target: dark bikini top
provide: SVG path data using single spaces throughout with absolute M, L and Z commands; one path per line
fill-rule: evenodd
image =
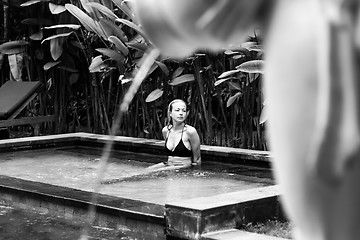
M 172 151 L 166 147 L 168 146 L 166 146 L 168 138 L 170 134 L 170 129 L 165 141 L 165 149 L 168 156 L 172 156 L 187 157 L 192 157 L 192 151 L 187 148 L 184 144 L 182 138 L 184 130 L 184 128 L 183 128 L 181 133 L 181 137 L 179 142 L 173 151 Z

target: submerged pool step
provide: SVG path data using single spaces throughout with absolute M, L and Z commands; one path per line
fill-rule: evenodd
M 228 229 L 230 230 L 226 230 L 209 233 L 202 235 L 201 240 L 288 240 L 288 239 L 270 236 L 262 234 L 253 233 L 236 229 Z
M 205 234 L 222 230 L 235 229 L 243 224 L 251 222 L 258 222 L 276 217 L 283 218 L 279 200 L 279 190 L 277 186 L 264 187 L 217 195 L 210 197 L 204 197 L 169 203 L 165 205 L 165 213 L 166 235 L 182 239 L 196 240 Z

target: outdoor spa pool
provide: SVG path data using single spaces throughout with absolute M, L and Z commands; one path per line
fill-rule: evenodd
M 176 200 L 204 197 L 269 185 L 266 181 L 250 181 L 241 175 L 237 174 L 238 169 L 234 169 L 234 165 L 222 166 L 218 163 L 204 163 L 204 170 L 187 169 L 146 173 L 146 168 L 154 163 L 148 160 L 163 161 L 162 156 L 127 152 L 115 151 L 110 159 L 100 191 L 103 194 L 132 199 L 164 205 L 168 202 Z M 92 192 L 101 155 L 101 150 L 92 148 L 81 147 L 62 147 L 43 149 L 25 150 L 0 154 L 0 175 L 65 187 Z
M 234 163 L 229 153 L 222 162 L 219 156 L 207 156 L 204 150 L 202 168 L 194 168 L 153 172 L 146 171 L 148 166 L 164 161 L 166 157 L 162 153 L 162 142 L 152 140 L 119 138 L 113 148 L 100 189 L 97 204 L 97 225 L 104 227 L 120 228 L 119 225 L 144 232 L 148 231 L 153 235 L 153 239 L 166 239 L 166 234 L 189 240 L 199 232 L 205 233 L 210 232 L 221 226 L 214 220 L 217 215 L 215 209 L 223 208 L 218 216 L 222 216 L 221 222 L 227 225 L 240 219 L 225 220 L 225 215 L 232 217 L 234 209 L 240 208 L 239 202 L 244 201 L 250 210 L 256 205 L 248 204 L 260 193 L 265 193 L 265 198 L 261 198 L 263 207 L 270 203 L 270 199 L 277 199 L 278 192 L 271 190 L 274 184 L 270 170 L 261 166 L 250 166 Z M 66 218 L 84 217 L 91 202 L 91 198 L 98 171 L 102 149 L 107 137 L 90 134 L 73 134 L 21 139 L 19 140 L 0 141 L 0 200 L 15 203 L 24 208 L 33 208 L 47 213 L 60 212 Z M 193 222 L 207 222 L 204 226 L 193 225 Z M 244 216 L 249 213 L 243 212 Z

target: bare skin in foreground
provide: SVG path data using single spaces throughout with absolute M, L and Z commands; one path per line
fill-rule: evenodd
M 360 191 L 358 187 L 360 180 L 360 124 L 359 75 L 358 70 L 360 66 L 359 56 L 360 36 L 359 16 L 360 2 L 355 0 L 259 0 L 255 1 L 233 0 L 181 0 L 138 0 L 135 5 L 143 27 L 155 45 L 166 55 L 181 58 L 200 47 L 215 50 L 225 48 L 231 43 L 241 43 L 247 35 L 248 31 L 259 24 L 266 23 L 265 50 L 265 59 L 264 80 L 269 119 L 268 123 L 270 148 L 274 156 L 274 173 L 282 192 L 283 205 L 289 217 L 295 226 L 294 233 L 296 240 L 358 240 L 360 235 Z

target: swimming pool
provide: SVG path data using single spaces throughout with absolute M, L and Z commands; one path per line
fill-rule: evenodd
M 144 174 L 144 170 L 152 164 L 161 162 L 166 158 L 162 153 L 163 141 L 118 137 L 115 142 L 101 189 L 97 205 L 97 224 L 103 227 L 116 228 L 122 226 L 152 234 L 153 238 L 144 239 L 164 239 L 167 235 L 189 239 L 198 232 L 210 232 L 222 227 L 236 226 L 239 220 L 253 219 L 264 215 L 264 209 L 272 208 L 268 214 L 276 213 L 278 193 L 272 188 L 274 183 L 270 169 L 259 165 L 268 164 L 268 158 L 260 153 L 239 152 L 233 149 L 202 148 L 203 162 L 201 169 L 183 169 L 175 171 L 157 172 Z M 5 141 L 0 141 L 0 199 L 17 203 L 24 208 L 28 206 L 44 212 L 55 212 L 69 218 L 85 216 L 90 202 L 94 180 L 96 175 L 102 148 L 107 140 L 106 136 L 91 134 L 67 134 Z M 188 228 L 195 222 L 204 222 L 193 229 Z M 191 219 L 184 215 L 192 211 Z M 239 212 L 239 216 L 234 216 L 233 211 Z M 252 164 L 242 164 L 249 160 Z M 220 221 L 227 226 L 221 226 Z M 256 203 L 260 199 L 260 205 Z
M 163 205 L 168 202 L 175 200 L 212 196 L 224 193 L 232 192 L 269 185 L 265 180 L 252 181 L 233 171 L 236 166 L 229 164 L 221 169 L 219 164 L 205 162 L 203 167 L 205 170 L 186 169 L 146 173 L 146 167 L 151 166 L 153 161 L 163 162 L 163 156 L 134 153 L 122 151 L 114 151 L 110 159 L 100 193 L 120 197 L 133 199 Z M 62 147 L 57 148 L 26 150 L 4 153 L 0 153 L 0 175 L 76 189 L 87 191 L 92 191 L 92 183 L 95 182 L 101 150 L 92 148 L 80 147 Z M 121 180 L 115 183 L 111 180 Z

